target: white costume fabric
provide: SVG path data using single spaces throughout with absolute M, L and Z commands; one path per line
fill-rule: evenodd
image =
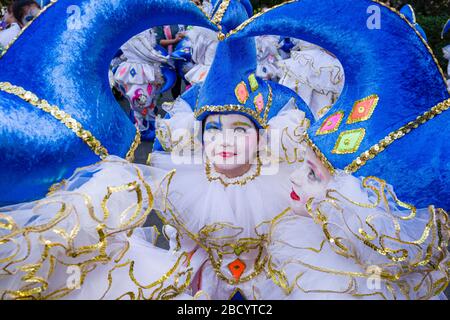
M 211 17 L 213 9 L 212 3 L 209 1 L 205 0 L 203 1 L 202 2 L 202 9 L 205 14 L 209 17 Z
M 16 23 L 12 23 L 7 29 L 3 30 L 0 31 L 0 48 L 2 47 L 4 48 L 19 34 L 21 30 L 20 26 Z
M 328 188 L 329 192 L 324 199 L 314 199 L 311 203 L 308 217 L 290 213 L 284 216 L 273 225 L 269 239 L 268 252 L 273 277 L 280 285 L 278 293 L 272 289 L 270 281 L 258 288 L 259 294 L 267 293 L 266 298 L 277 299 L 284 295 L 288 299 L 442 299 L 446 299 L 443 292 L 449 275 L 448 267 L 449 259 L 446 247 L 449 236 L 446 213 L 432 207 L 416 211 L 397 200 L 391 186 L 376 178 L 356 178 L 340 171 Z
M 282 69 L 281 76 L 279 83 L 288 87 L 295 91 L 309 106 L 316 119 L 321 118 L 337 99 L 342 91 L 344 84 L 344 70 L 338 59 L 325 50 L 313 44 L 300 40 L 291 51 L 291 58 L 279 62 L 278 65 Z
M 195 65 L 184 75 L 187 81 L 192 84 L 196 84 L 204 81 L 207 76 L 215 55 L 218 42 L 217 34 L 212 30 L 200 27 L 193 27 L 187 32 L 186 37 L 190 40 L 192 51 L 192 61 Z
M 256 42 L 257 54 L 257 66 L 256 75 L 261 78 L 267 80 L 278 81 L 281 75 L 280 69 L 276 63 L 281 60 L 281 56 L 278 52 L 278 46 L 279 36 L 265 35 L 263 36 L 259 36 L 255 38 Z
M 133 37 L 125 44 L 121 48 L 126 61 L 122 62 L 117 69 L 114 75 L 114 79 L 118 84 L 119 89 L 125 96 L 129 102 L 140 131 L 146 131 L 149 127 L 149 121 L 154 119 L 155 100 L 164 81 L 161 71 L 161 63 L 168 63 L 168 57 L 164 56 L 155 50 L 156 40 L 154 32 L 150 29 Z
M 168 63 L 168 57 L 164 56 L 155 49 L 156 43 L 156 37 L 152 29 L 149 29 L 135 36 L 122 46 L 121 49 L 126 59 L 126 62 L 122 63 L 115 75 L 117 81 L 127 84 L 137 84 L 156 83 L 163 84 L 163 79 L 159 68 L 163 62 L 164 63 Z M 136 73 L 130 71 L 135 68 Z
M 157 192 L 165 176 L 146 166 L 135 165 L 116 157 L 109 157 L 103 162 L 81 169 L 42 200 L 2 209 L 0 235 L 0 265 L 2 271 L 0 275 L 0 294 L 3 299 L 23 298 L 46 299 L 154 299 L 189 298 L 185 294 L 191 272 L 182 253 L 175 255 L 154 246 L 156 231 L 152 228 L 141 228 L 153 206 L 152 192 Z
M 443 48 L 443 52 L 444 58 L 448 60 L 449 62 L 447 68 L 447 75 L 448 77 L 447 82 L 447 86 L 450 91 L 450 45 L 448 45 Z

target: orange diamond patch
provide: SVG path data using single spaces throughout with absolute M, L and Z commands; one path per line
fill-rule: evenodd
M 351 124 L 368 120 L 372 115 L 378 103 L 379 99 L 378 95 L 372 95 L 361 100 L 355 102 L 352 111 L 347 120 L 347 124 Z
M 228 267 L 235 280 L 238 281 L 244 272 L 246 268 L 246 264 L 239 259 L 236 259 L 228 265 Z

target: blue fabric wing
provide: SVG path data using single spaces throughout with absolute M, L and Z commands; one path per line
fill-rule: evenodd
M 28 27 L 0 59 L 0 82 L 9 82 L 30 91 L 69 114 L 81 124 L 83 128 L 90 131 L 111 154 L 125 157 L 135 137 L 137 131 L 112 95 L 108 80 L 108 67 L 118 48 L 132 36 L 153 26 L 176 24 L 196 25 L 216 30 L 216 26 L 189 0 L 59 0 L 47 7 Z M 72 174 L 75 168 L 99 161 L 99 157 L 78 137 L 56 118 L 12 94 L 0 90 L 0 206 L 36 199 L 43 197 L 51 185 Z

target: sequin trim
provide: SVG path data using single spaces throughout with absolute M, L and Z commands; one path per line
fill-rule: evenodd
M 21 87 L 13 85 L 8 82 L 0 82 L 0 91 L 2 91 L 16 96 L 43 111 L 49 114 L 63 124 L 80 138 L 83 142 L 87 144 L 92 151 L 102 159 L 106 158 L 109 155 L 107 149 L 103 146 L 99 140 L 94 137 L 90 131 L 84 129 L 80 123 L 67 113 L 61 110 L 56 106 L 49 104 L 46 100 L 38 98 L 35 94 Z
M 261 118 L 261 114 L 254 110 L 246 107 L 242 105 L 225 105 L 219 106 L 207 105 L 202 107 L 194 112 L 194 116 L 198 119 L 203 113 L 207 112 L 220 113 L 229 112 L 233 112 L 242 113 L 248 115 L 252 119 L 258 123 L 262 128 L 267 128 L 268 124 L 267 125 L 268 115 L 272 105 L 273 97 L 272 89 L 271 89 L 270 85 L 268 86 L 269 92 L 267 103 L 265 109 L 264 114 Z
M 418 128 L 421 125 L 427 122 L 450 108 L 450 99 L 442 102 L 435 106 L 404 126 L 397 130 L 391 133 L 368 150 L 363 153 L 350 164 L 344 170 L 349 173 L 353 173 L 357 171 L 369 161 L 373 159 L 395 141 L 400 139 L 413 130 Z

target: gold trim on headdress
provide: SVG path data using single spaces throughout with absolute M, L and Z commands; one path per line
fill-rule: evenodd
M 268 124 L 268 115 L 271 108 L 273 99 L 273 95 L 272 90 L 270 85 L 268 85 L 268 95 L 267 102 L 265 106 L 263 115 L 261 117 L 261 113 L 257 111 L 244 106 L 245 105 L 236 105 L 232 104 L 224 105 L 207 105 L 200 108 L 194 111 L 194 115 L 197 120 L 203 113 L 208 112 L 218 113 L 229 112 L 236 112 L 245 114 L 256 121 L 263 129 L 267 128 Z
M 426 123 L 443 112 L 448 110 L 450 107 L 450 99 L 443 101 L 421 115 L 414 120 L 403 126 L 397 130 L 390 133 L 384 138 L 382 139 L 368 150 L 364 152 L 344 169 L 348 173 L 355 173 L 370 160 L 373 159 L 395 141 L 400 139 L 413 130 Z M 305 141 L 311 148 L 329 171 L 334 174 L 335 170 L 327 158 L 305 132 Z
M 86 143 L 91 150 L 102 159 L 106 158 L 109 154 L 108 151 L 97 138 L 95 138 L 91 132 L 83 128 L 81 124 L 69 114 L 61 110 L 56 105 L 50 105 L 46 100 L 38 98 L 35 94 L 21 87 L 13 85 L 8 82 L 0 82 L 0 91 L 2 91 L 16 96 L 41 110 L 49 114 L 64 125 L 78 136 L 85 143 Z

